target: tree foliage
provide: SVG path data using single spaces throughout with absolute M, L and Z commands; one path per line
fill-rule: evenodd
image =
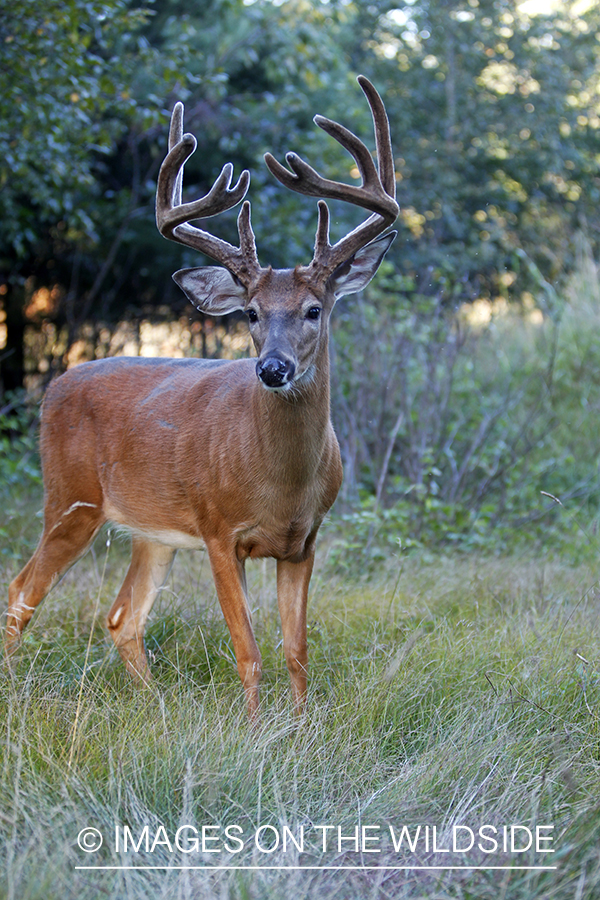
M 253 2 L 212 0 L 195 8 L 175 0 L 154 0 L 141 9 L 126 0 L 12 0 L 1 0 L 0 29 L 3 63 L 0 73 L 0 256 L 3 276 L 21 308 L 27 299 L 24 285 L 61 283 L 63 300 L 53 313 L 66 321 L 71 306 L 71 341 L 83 319 L 121 315 L 128 309 L 172 299 L 167 272 L 174 259 L 154 234 L 152 215 L 153 184 L 164 147 L 165 115 L 176 97 L 187 102 L 187 126 L 199 136 L 200 149 L 186 172 L 190 192 L 206 189 L 226 158 L 252 169 L 257 232 L 263 257 L 277 266 L 300 260 L 311 251 L 315 205 L 283 191 L 270 179 L 261 161 L 266 148 L 280 155 L 294 146 L 337 177 L 348 176 L 349 162 L 311 123 L 315 110 L 338 117 L 368 135 L 369 116 L 352 79 L 358 70 L 372 77 L 384 95 L 391 118 L 397 162 L 402 234 L 393 256 L 409 290 L 439 295 L 455 303 L 481 296 L 518 296 L 532 285 L 532 272 L 554 281 L 572 265 L 572 235 L 584 225 L 593 235 L 598 225 L 600 126 L 598 101 L 600 11 L 594 3 L 585 14 L 575 15 L 567 5 L 546 15 L 527 15 L 527 5 L 511 0 L 420 0 L 400 6 L 388 0 Z M 355 211 L 336 209 L 340 231 L 354 221 Z
M 600 149 L 600 124 L 598 100 L 600 10 L 594 3 L 585 15 L 575 15 L 566 4 L 557 12 L 533 16 L 526 14 L 527 5 L 508 0 L 422 0 L 399 9 L 390 3 L 369 3 L 357 11 L 356 53 L 368 60 L 377 84 L 383 84 L 394 133 L 405 240 L 402 267 L 427 293 L 440 293 L 460 301 L 480 296 L 508 296 L 531 287 L 530 268 L 515 251 L 524 251 L 546 278 L 557 279 L 572 265 L 572 235 L 584 224 L 595 230 L 600 189 L 596 158 Z
M 6 3 L 0 19 L 3 64 L 0 71 L 0 178 L 3 212 L 0 229 L 3 253 L 21 259 L 32 253 L 46 229 L 65 230 L 64 241 L 93 245 L 99 240 L 94 206 L 101 199 L 104 187 L 101 161 L 117 151 L 118 141 L 130 126 L 136 111 L 129 87 L 139 46 L 133 36 L 145 19 L 143 12 L 129 9 L 125 0 L 79 0 L 39 2 L 35 0 L 10 0 L 10 15 Z
M 334 394 L 338 429 L 344 446 L 351 494 L 366 490 L 377 505 L 406 492 L 425 501 L 473 509 L 485 506 L 483 486 L 490 474 L 506 488 L 515 457 L 531 450 L 545 432 L 537 412 L 531 420 L 514 398 L 528 399 L 526 387 L 505 379 L 506 394 L 469 395 L 466 344 L 457 343 L 455 310 L 479 298 L 537 305 L 556 318 L 556 286 L 572 271 L 578 235 L 584 231 L 594 253 L 600 228 L 600 6 L 577 12 L 568 1 L 540 15 L 520 0 L 290 0 L 210 0 L 194 6 L 177 0 L 0 0 L 0 388 L 18 388 L 26 371 L 46 377 L 65 366 L 73 346 L 81 343 L 88 358 L 109 352 L 110 336 L 123 320 L 196 316 L 193 328 L 207 329 L 170 280 L 174 269 L 198 263 L 198 255 L 157 235 L 153 212 L 156 175 L 166 149 L 168 114 L 177 98 L 186 104 L 185 127 L 198 137 L 198 150 L 186 166 L 184 190 L 189 199 L 206 192 L 226 160 L 252 171 L 253 220 L 262 264 L 284 266 L 309 261 L 316 222 L 315 201 L 284 190 L 268 173 L 261 158 L 268 149 L 279 158 L 294 149 L 327 176 L 351 182 L 353 165 L 346 153 L 311 122 L 315 112 L 340 120 L 372 144 L 372 121 L 354 75 L 364 72 L 382 91 L 390 117 L 396 160 L 400 234 L 386 261 L 387 269 L 359 302 L 345 301 L 334 317 L 337 369 Z M 355 226 L 361 214 L 354 207 L 333 204 L 333 237 Z M 234 212 L 210 224 L 220 236 L 236 241 Z M 362 383 L 371 369 L 377 386 L 376 397 Z M 460 372 L 459 391 L 448 391 L 455 372 Z M 486 446 L 472 444 L 481 431 Z M 353 350 L 368 335 L 367 349 Z

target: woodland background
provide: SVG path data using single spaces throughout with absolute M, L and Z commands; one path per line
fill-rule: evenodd
M 599 496 L 596 416 L 600 402 L 596 327 L 600 316 L 595 263 L 600 229 L 600 6 L 589 0 L 537 4 L 535 0 L 419 0 L 399 6 L 389 0 L 255 0 L 207 0 L 196 4 L 159 0 L 141 6 L 126 0 L 0 0 L 0 422 L 4 484 L 37 477 L 31 421 L 45 384 L 68 365 L 113 354 L 246 355 L 250 345 L 243 319 L 206 319 L 192 309 L 170 277 L 178 267 L 203 263 L 199 256 L 159 237 L 153 212 L 156 175 L 165 152 L 168 115 L 177 98 L 186 104 L 185 128 L 198 136 L 199 149 L 186 168 L 185 190 L 189 199 L 207 191 L 226 160 L 252 172 L 253 217 L 261 261 L 280 267 L 309 260 L 316 221 L 315 203 L 285 190 L 268 174 L 261 155 L 297 150 L 328 176 L 352 182 L 352 160 L 311 122 L 317 112 L 341 121 L 372 143 L 370 115 L 354 76 L 361 71 L 374 81 L 388 106 L 396 158 L 400 233 L 378 278 L 364 294 L 340 302 L 332 320 L 333 416 L 344 458 L 345 482 L 338 504 L 342 557 L 366 565 L 396 548 L 441 542 L 504 548 L 516 540 L 582 542 L 581 525 L 593 527 Z M 334 237 L 352 226 L 360 213 L 344 204 L 334 209 Z M 213 222 L 220 235 L 235 239 L 235 214 Z

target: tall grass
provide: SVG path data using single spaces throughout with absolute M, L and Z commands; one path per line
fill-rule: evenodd
M 170 582 L 158 601 L 147 635 L 156 685 L 145 693 L 132 689 L 93 609 L 100 589 L 102 618 L 125 570 L 126 547 L 98 541 L 95 553 L 78 564 L 41 606 L 25 637 L 16 676 L 0 682 L 0 830 L 3 852 L 0 897 L 20 898 L 282 898 L 288 896 L 338 898 L 594 898 L 600 894 L 599 741 L 598 572 L 593 566 L 568 567 L 544 560 L 415 557 L 395 561 L 367 583 L 325 577 L 322 564 L 314 578 L 310 610 L 311 675 L 309 709 L 302 721 L 293 718 L 279 632 L 272 568 L 258 564 L 251 574 L 251 594 L 265 674 L 260 725 L 248 725 L 231 647 L 205 563 L 198 554 L 181 553 Z M 553 825 L 554 854 L 434 854 L 420 845 L 415 854 L 393 852 L 388 825 L 437 826 L 438 847 L 449 847 L 453 826 Z M 240 826 L 246 846 L 242 851 L 212 853 L 186 854 L 161 843 L 150 853 L 114 853 L 114 825 L 174 836 L 180 825 Z M 379 854 L 357 853 L 349 840 L 339 850 L 334 829 L 324 854 L 315 825 L 339 825 L 347 838 L 362 824 L 380 838 Z M 257 829 L 266 825 L 308 835 L 304 851 L 260 852 L 252 842 Z M 556 870 L 393 871 L 359 866 L 448 865 L 555 865 Z M 260 866 L 256 870 L 140 869 L 93 871 L 75 867 L 100 864 L 147 866 Z M 86 854 L 77 846 L 77 834 L 90 825 L 102 832 L 105 846 L 96 854 Z M 265 869 L 289 865 L 341 867 L 327 870 Z M 2 589 L 16 569 L 12 563 L 2 571 Z
M 574 284 L 557 333 L 554 323 L 535 328 L 499 321 L 488 335 L 512 372 L 521 371 L 515 361 L 553 357 L 548 403 L 549 426 L 512 492 L 526 506 L 549 502 L 555 519 L 525 516 L 499 541 L 499 527 L 478 534 L 467 553 L 442 549 L 398 553 L 408 537 L 404 519 L 383 518 L 381 531 L 354 516 L 336 546 L 334 521 L 313 578 L 309 611 L 310 687 L 308 711 L 300 721 L 293 718 L 277 613 L 273 567 L 262 563 L 250 568 L 250 588 L 256 632 L 264 659 L 261 722 L 253 729 L 247 721 L 230 639 L 221 615 L 205 556 L 182 552 L 152 614 L 146 640 L 155 680 L 151 690 L 136 693 L 105 633 L 102 621 L 123 579 L 128 557 L 127 540 L 101 535 L 92 552 L 70 572 L 43 603 L 27 631 L 15 676 L 0 675 L 0 897 L 8 900 L 210 898 L 241 900 L 318 897 L 330 900 L 381 898 L 446 900 L 596 900 L 600 895 L 600 730 L 599 551 L 597 535 L 598 453 L 600 295 L 596 267 L 582 248 L 579 280 Z M 40 491 L 29 433 L 20 444 L 7 444 L 0 485 L 0 589 L 5 597 L 9 582 L 32 551 L 40 529 Z M 455 826 L 486 826 L 552 827 L 554 853 L 447 853 Z M 420 841 L 413 852 L 394 849 L 389 828 L 436 826 L 437 852 Z M 195 854 L 168 845 L 180 826 L 207 827 L 218 840 Z M 137 841 L 146 829 L 154 851 L 116 852 L 114 828 L 128 826 Z M 303 827 L 307 838 L 302 853 L 291 843 L 268 852 L 269 840 L 286 828 L 298 839 Z M 89 826 L 99 830 L 105 842 L 96 854 L 78 847 L 78 834 Z M 348 839 L 359 826 L 378 839 L 356 852 L 350 839 L 338 843 L 337 826 Z M 225 827 L 239 826 L 245 845 L 223 841 Z M 370 546 L 369 566 L 346 564 Z M 332 826 L 325 851 L 318 826 Z M 263 848 L 256 847 L 252 837 L 264 826 Z M 442 514 L 432 505 L 431 522 Z

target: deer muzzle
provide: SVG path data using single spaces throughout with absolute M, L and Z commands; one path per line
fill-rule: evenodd
M 274 353 L 272 353 L 264 359 L 259 359 L 256 368 L 257 375 L 266 387 L 271 389 L 280 388 L 291 382 L 295 373 L 296 367 L 293 361 Z

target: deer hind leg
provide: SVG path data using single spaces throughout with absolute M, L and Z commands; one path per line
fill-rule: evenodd
M 247 596 L 244 562 L 237 559 L 234 550 L 206 542 L 219 602 L 231 636 L 236 658 L 238 672 L 244 688 L 249 716 L 253 719 L 257 718 L 259 699 L 259 686 L 262 669 L 262 659 L 254 636 Z
M 151 677 L 144 646 L 144 634 L 146 622 L 152 606 L 170 571 L 176 551 L 162 544 L 132 537 L 132 559 L 125 580 L 107 617 L 107 627 L 129 674 L 139 686 L 147 686 Z
M 307 644 L 307 607 L 308 589 L 313 567 L 314 556 L 312 553 L 305 561 L 298 563 L 280 560 L 277 563 L 277 592 L 282 628 L 284 652 L 291 681 L 294 705 L 297 713 L 301 712 L 305 704 L 307 688 L 307 665 L 308 661 Z
M 9 663 L 20 643 L 22 632 L 32 617 L 35 609 L 67 569 L 86 552 L 105 519 L 99 505 L 76 500 L 59 514 L 47 514 L 43 535 L 33 556 L 9 586 L 9 603 L 5 636 L 5 658 Z

